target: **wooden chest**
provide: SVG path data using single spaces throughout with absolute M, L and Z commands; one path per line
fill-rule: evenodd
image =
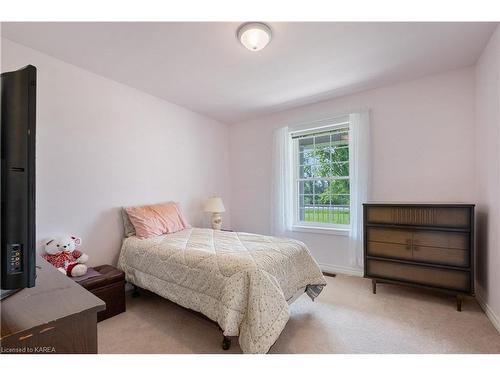
M 461 294 L 474 294 L 474 204 L 391 204 L 364 204 L 364 276 L 373 280 L 373 293 L 376 293 L 376 282 L 390 282 L 436 289 L 457 294 L 457 309 L 461 311 Z
M 102 265 L 93 268 L 102 275 L 88 279 L 77 283 L 105 302 L 106 306 L 105 311 L 100 311 L 97 315 L 97 321 L 99 322 L 126 311 L 125 296 L 125 277 L 124 272 L 110 265 Z

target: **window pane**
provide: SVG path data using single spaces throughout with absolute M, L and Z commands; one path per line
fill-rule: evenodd
M 305 210 L 304 208 L 300 208 L 299 211 L 299 221 L 306 221 L 305 218 Z
M 299 195 L 299 205 L 300 207 L 311 206 L 314 204 L 313 195 Z
M 332 209 L 333 216 L 333 220 L 331 221 L 335 224 L 337 224 L 348 225 L 350 222 L 350 211 L 349 206 L 333 206 L 333 211 Z
M 314 208 L 312 207 L 306 207 L 304 211 L 304 221 L 307 222 L 314 222 Z
M 324 215 L 325 211 L 324 209 L 319 207 L 315 207 L 315 210 L 314 221 L 320 223 L 326 222 L 324 220 Z
M 300 181 L 299 184 L 299 194 L 313 194 L 313 181 Z
M 331 135 L 331 139 L 332 145 L 337 146 L 348 146 L 349 137 L 348 135 L 348 131 L 343 131 L 345 132 L 339 132 Z
M 313 196 L 311 195 L 299 195 L 298 202 L 299 209 L 300 208 L 302 208 L 308 205 L 312 205 L 313 203 Z
M 317 165 L 313 165 L 312 168 L 313 177 L 321 177 L 320 174 L 321 169 L 321 165 L 315 164 Z
M 349 148 L 347 147 L 341 146 L 343 147 L 333 147 L 333 150 L 331 154 L 332 158 L 331 159 L 332 162 L 336 162 L 349 161 Z
M 327 191 L 328 189 L 328 181 L 326 180 L 315 180 L 314 183 L 314 193 L 315 195 L 319 195 Z
M 307 138 L 300 138 L 299 141 L 299 152 L 303 152 L 309 150 L 309 151 L 313 151 L 314 145 L 314 137 L 311 137 Z
M 332 167 L 331 163 L 322 163 L 318 165 L 317 165 L 315 169 L 315 177 L 321 178 L 332 177 L 333 177 L 332 171 Z
M 332 205 L 339 206 L 349 206 L 350 200 L 350 198 L 348 194 L 342 194 L 344 195 L 338 194 L 340 195 L 332 195 L 331 198 Z
M 349 179 L 344 179 L 340 180 L 336 180 L 330 181 L 329 190 L 330 194 L 332 195 L 345 194 L 349 194 L 350 192 Z
M 314 203 L 316 206 L 320 206 L 329 205 L 330 203 L 329 181 L 323 180 L 317 180 L 315 181 L 314 182 Z
M 323 205 L 315 206 L 315 218 L 316 222 L 323 223 L 328 223 L 330 222 L 329 217 L 330 206 L 328 203 L 327 205 Z
M 326 134 L 328 135 L 324 135 L 316 136 L 315 139 L 315 143 L 316 149 L 320 149 L 325 148 L 330 146 L 330 134 Z
M 337 176 L 349 176 L 349 163 L 347 162 L 340 162 L 338 163 L 332 163 L 331 166 L 331 175 L 332 177 Z
M 309 178 L 313 177 L 313 173 L 312 166 L 300 166 L 299 169 L 299 178 L 303 179 L 304 178 Z
M 321 149 L 316 149 L 315 154 L 315 164 L 318 165 L 318 173 L 321 175 L 325 175 L 323 174 L 327 173 L 328 167 L 331 163 L 332 153 L 330 147 L 325 148 Z
M 308 165 L 315 164 L 315 155 L 313 149 L 309 150 L 299 153 L 299 164 L 302 165 Z
M 322 178 L 343 177 L 349 177 L 349 162 L 336 162 L 334 163 L 323 163 L 312 167 L 312 172 L 314 177 Z
M 321 204 L 320 197 L 320 196 L 315 194 L 314 196 L 313 194 L 313 202 L 314 206 L 320 205 Z

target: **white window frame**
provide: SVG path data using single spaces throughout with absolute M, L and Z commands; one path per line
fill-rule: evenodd
M 351 141 L 351 130 L 348 116 L 342 116 L 337 118 L 310 123 L 307 125 L 296 126 L 295 130 L 290 131 L 290 141 L 292 145 L 293 159 L 293 166 L 292 179 L 293 187 L 292 191 L 293 197 L 293 222 L 292 231 L 325 234 L 331 234 L 348 236 L 350 234 L 351 224 L 334 224 L 299 221 L 299 200 L 298 183 L 299 157 L 298 142 L 293 140 L 293 136 L 323 131 L 327 131 L 349 127 L 349 176 L 347 176 L 351 185 L 352 168 Z M 350 213 L 352 209 L 352 201 L 350 198 Z

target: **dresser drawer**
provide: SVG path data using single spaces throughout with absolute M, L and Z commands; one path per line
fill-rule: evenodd
M 413 234 L 413 232 L 409 230 L 391 229 L 385 228 L 369 227 L 367 230 L 367 237 L 368 241 L 373 242 L 378 242 L 391 243 L 398 244 L 411 245 L 411 241 Z
M 391 243 L 375 242 L 369 241 L 367 244 L 367 256 L 382 257 L 400 259 L 405 259 L 409 260 L 413 259 L 412 254 L 412 250 L 411 246 L 407 245 L 397 244 Z
M 444 265 L 448 265 L 460 267 L 469 267 L 470 263 L 470 254 L 468 250 L 448 248 L 435 247 L 419 246 L 413 246 L 413 260 L 421 262 L 431 263 Z
M 443 248 L 464 249 L 464 250 L 469 248 L 469 236 L 467 233 L 457 232 L 429 231 L 415 231 L 413 235 L 413 244 L 416 246 L 420 246 L 439 247 Z
M 393 258 L 406 259 L 412 259 L 412 254 L 411 241 L 413 233 L 411 231 L 395 229 L 379 228 L 367 228 L 367 255 L 372 256 Z
M 413 237 L 413 259 L 416 261 L 464 267 L 468 267 L 470 263 L 470 254 L 469 249 L 470 245 L 468 233 L 433 231 L 415 231 Z
M 406 225 L 429 226 L 437 226 L 459 228 L 466 228 L 470 226 L 471 212 L 469 207 L 416 207 L 408 206 L 404 207 L 392 206 L 366 206 L 366 223 Z
M 455 290 L 459 291 L 470 292 L 470 273 L 466 271 L 443 269 L 388 261 L 374 260 L 367 260 L 366 268 L 368 277 L 379 278 L 385 278 L 393 280 L 420 284 L 428 286 Z

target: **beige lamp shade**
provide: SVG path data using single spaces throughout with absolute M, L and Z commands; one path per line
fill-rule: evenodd
M 206 212 L 218 213 L 225 212 L 225 207 L 224 207 L 222 199 L 219 197 L 212 197 L 207 200 L 207 201 L 205 205 L 204 210 Z

